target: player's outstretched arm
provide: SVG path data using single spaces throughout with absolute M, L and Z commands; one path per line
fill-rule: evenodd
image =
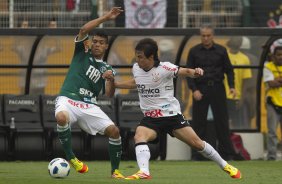
M 123 10 L 122 11 L 121 7 L 113 7 L 111 10 L 102 16 L 96 19 L 92 20 L 88 22 L 84 25 L 81 28 L 78 35 L 78 40 L 82 40 L 86 35 L 96 27 L 102 23 L 106 21 L 115 19 Z
M 136 87 L 137 87 L 134 79 L 131 79 L 127 81 L 123 81 L 115 82 L 114 84 L 115 88 L 124 89 L 136 89 Z
M 192 69 L 190 68 L 184 68 L 180 67 L 178 72 L 178 76 L 183 77 L 188 77 L 195 78 L 200 77 L 204 75 L 204 73 L 203 69 L 199 68 Z

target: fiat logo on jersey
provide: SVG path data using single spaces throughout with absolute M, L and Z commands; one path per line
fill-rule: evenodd
M 154 82 L 158 82 L 160 79 L 160 74 L 158 73 L 153 73 L 152 76 L 152 81 Z

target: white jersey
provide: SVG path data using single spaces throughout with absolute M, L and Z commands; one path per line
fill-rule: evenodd
M 175 78 L 178 72 L 179 67 L 169 62 L 160 62 L 159 67 L 153 67 L 151 70 L 147 72 L 140 68 L 136 62 L 133 66 L 133 72 L 134 78 L 136 83 L 140 101 L 140 107 L 145 116 L 153 117 L 153 118 L 173 116 L 179 114 L 181 114 L 180 105 L 178 101 L 174 96 L 174 91 L 173 78 Z

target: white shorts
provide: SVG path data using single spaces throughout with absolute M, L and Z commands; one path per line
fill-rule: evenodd
M 71 127 L 74 123 L 78 123 L 78 126 L 83 130 L 88 133 L 92 135 L 96 135 L 98 133 L 102 135 L 104 135 L 105 129 L 109 126 L 114 124 L 110 118 L 97 106 L 93 104 L 90 104 L 79 101 L 73 100 L 64 96 L 60 96 L 56 98 L 55 112 L 55 116 L 59 111 L 64 111 L 68 112 L 70 121 L 70 125 Z

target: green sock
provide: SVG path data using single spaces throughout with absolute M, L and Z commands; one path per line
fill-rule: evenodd
M 63 126 L 57 125 L 58 137 L 60 142 L 63 147 L 63 149 L 66 155 L 66 159 L 68 160 L 72 160 L 71 159 L 75 158 L 75 156 L 72 150 L 71 136 L 71 132 L 69 124 L 65 125 L 67 126 Z
M 109 138 L 109 154 L 111 162 L 111 169 L 112 167 L 111 173 L 113 173 L 115 169 L 119 169 L 119 166 L 121 158 L 122 151 L 121 138 L 115 139 Z

